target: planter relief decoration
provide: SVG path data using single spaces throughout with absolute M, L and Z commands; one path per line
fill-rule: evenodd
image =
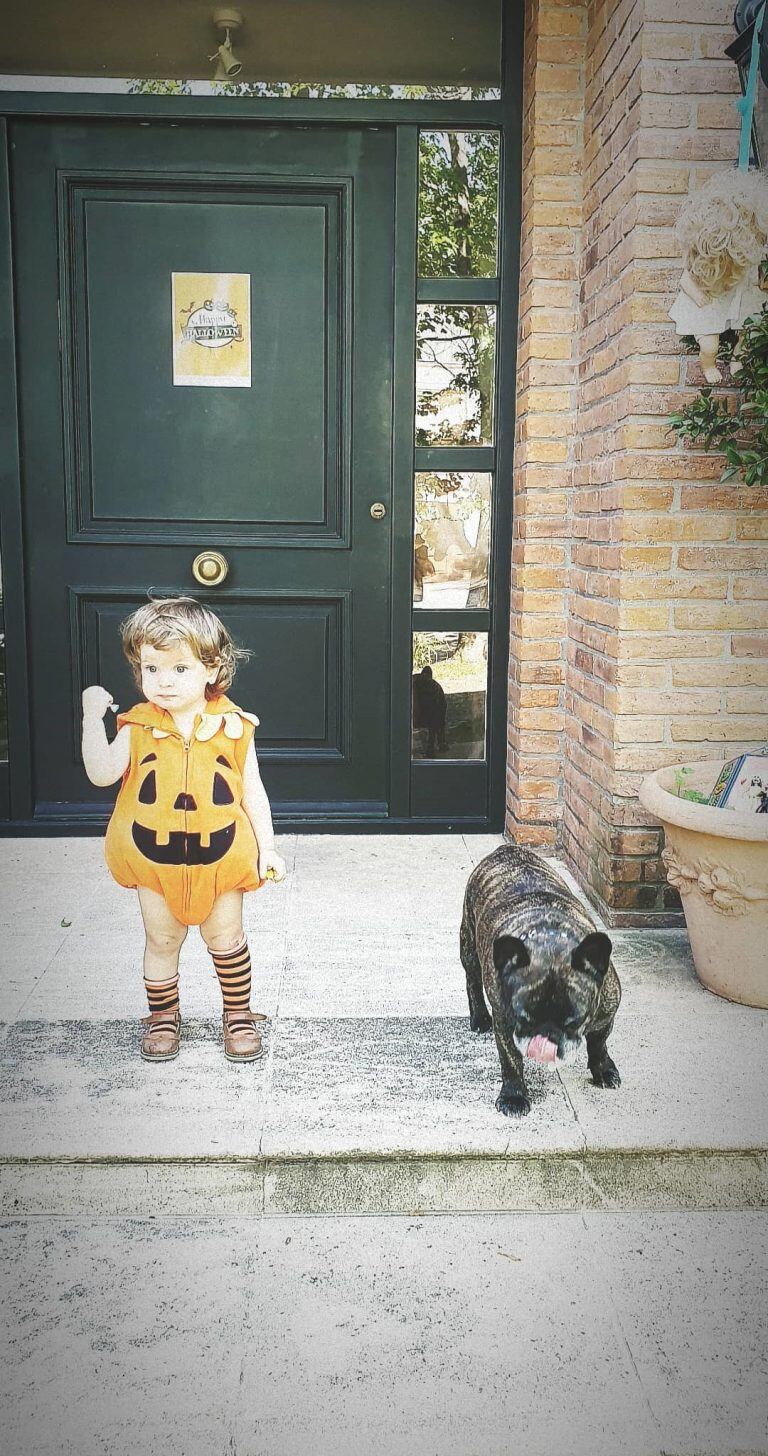
M 671 847 L 666 847 L 661 854 L 665 864 L 669 883 L 684 897 L 696 888 L 714 909 L 725 915 L 740 916 L 746 913 L 749 901 L 768 900 L 768 887 L 762 889 L 746 885 L 742 877 L 720 865 L 705 860 L 694 865 L 684 862 Z

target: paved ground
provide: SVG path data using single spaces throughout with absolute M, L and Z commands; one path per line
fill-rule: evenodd
M 0 1419 L 7 1456 L 358 1456 L 603 1456 L 725 1456 L 768 1451 L 768 1348 L 768 1242 L 761 1214 L 478 1215 L 409 1219 L 402 1217 L 9 1221 L 0 1230 L 7 1294 Z
M 221 1056 L 217 982 L 196 931 L 181 951 L 185 1037 L 178 1062 L 150 1068 L 137 1056 L 138 1019 L 144 1012 L 136 899 L 108 880 L 98 840 L 15 840 L 1 843 L 2 1028 L 1 1239 L 5 1289 L 0 1424 L 8 1456 L 358 1456 L 533 1456 L 558 1449 L 565 1456 L 768 1456 L 768 1306 L 766 1013 L 722 1003 L 698 986 L 681 932 L 615 932 L 615 957 L 626 994 L 611 1048 L 625 1080 L 616 1094 L 592 1088 L 583 1065 L 531 1072 L 532 1115 L 512 1124 L 493 1110 L 499 1075 L 492 1040 L 470 1035 L 456 938 L 464 881 L 495 837 L 287 837 L 290 880 L 246 899 L 257 989 L 253 1003 L 269 1013 L 268 1055 L 259 1066 L 234 1067 Z

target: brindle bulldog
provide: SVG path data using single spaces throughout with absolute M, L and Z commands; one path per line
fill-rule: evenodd
M 534 852 L 514 845 L 501 845 L 474 868 L 466 888 L 460 938 L 460 956 L 466 974 L 471 1031 L 486 1032 L 493 1028 L 501 1064 L 502 1086 L 495 1107 L 507 1116 L 520 1117 L 531 1111 L 523 1074 L 523 1057 L 554 1063 L 577 1050 L 585 1039 L 591 1080 L 599 1087 L 618 1088 L 622 1079 L 606 1048 L 621 997 L 620 981 L 610 959 L 612 947 L 608 936 L 596 930 L 587 911 L 557 874 Z

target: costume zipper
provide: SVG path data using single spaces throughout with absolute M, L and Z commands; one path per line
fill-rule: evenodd
M 188 859 L 188 819 L 187 800 L 188 788 L 189 754 L 191 740 L 182 739 L 183 748 L 184 782 L 183 788 L 184 796 L 185 839 L 184 852 L 184 888 L 183 901 L 186 914 L 189 910 L 190 888 L 190 871 Z

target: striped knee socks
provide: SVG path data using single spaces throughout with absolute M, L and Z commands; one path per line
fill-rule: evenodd
M 249 1011 L 251 985 L 251 963 L 247 940 L 244 940 L 241 946 L 230 952 L 210 951 L 222 991 L 224 1011 Z
M 179 1009 L 179 977 L 178 972 L 171 978 L 162 982 L 156 981 L 148 981 L 145 976 L 145 985 L 150 1012 L 159 1011 L 173 1012 Z

